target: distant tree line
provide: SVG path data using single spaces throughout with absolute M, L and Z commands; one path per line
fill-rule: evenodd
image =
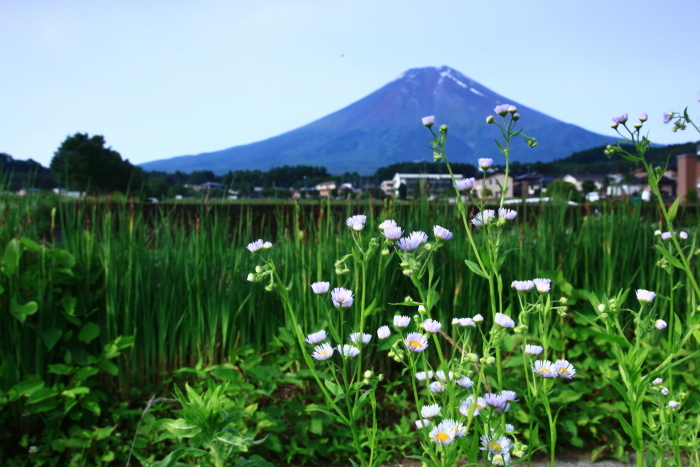
M 67 137 L 55 152 L 49 169 L 32 160 L 15 160 L 7 154 L 0 153 L 0 174 L 4 190 L 16 191 L 22 188 L 52 189 L 58 187 L 82 192 L 131 194 L 143 198 L 172 198 L 176 196 L 203 196 L 194 188 L 208 182 L 218 183 L 224 186 L 223 190 L 205 191 L 208 196 L 226 196 L 231 189 L 244 197 L 253 195 L 255 186 L 262 188 L 261 196 L 289 197 L 289 188 L 312 190 L 318 184 L 323 182 L 350 183 L 380 198 L 381 192 L 376 188 L 381 181 L 391 179 L 397 173 L 448 174 L 445 163 L 423 162 L 402 162 L 379 168 L 372 176 L 361 176 L 356 172 L 339 175 L 330 175 L 326 168 L 306 165 L 274 167 L 267 171 L 255 170 L 230 171 L 222 176 L 208 170 L 170 173 L 154 171 L 147 172 L 123 159 L 118 152 L 107 146 L 103 136 L 77 133 Z M 601 146 L 574 153 L 566 158 L 550 162 L 521 163 L 513 162 L 510 167 L 511 174 L 516 177 L 525 173 L 558 174 L 594 174 L 627 173 L 636 168 L 635 163 L 619 158 L 608 158 L 603 152 L 606 147 Z M 664 165 L 669 157 L 671 162 L 677 154 L 696 153 L 696 142 L 664 146 L 652 146 L 645 157 L 655 165 Z M 472 164 L 451 163 L 453 173 L 470 177 L 480 173 Z

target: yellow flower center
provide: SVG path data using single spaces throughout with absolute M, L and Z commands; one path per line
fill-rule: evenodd
M 420 342 L 415 340 L 412 340 L 408 342 L 408 346 L 414 349 L 417 349 L 421 347 L 421 343 Z
M 541 368 L 540 371 L 541 373 L 545 373 L 550 374 L 551 372 L 552 371 L 548 368 Z
M 484 408 L 483 407 L 482 405 L 477 403 L 475 406 L 476 408 L 480 410 Z
M 450 439 L 450 435 L 449 434 L 444 432 L 441 432 L 436 435 L 436 439 L 440 442 L 444 443 Z
M 494 453 L 500 453 L 502 449 L 499 443 L 492 441 L 493 442 L 489 442 L 487 445 L 488 450 Z
M 568 375 L 569 373 L 567 369 L 568 368 L 563 367 L 559 367 L 559 373 L 561 374 Z

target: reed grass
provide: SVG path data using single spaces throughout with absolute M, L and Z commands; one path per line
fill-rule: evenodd
M 77 305 L 89 311 L 100 328 L 99 346 L 120 335 L 135 335 L 135 344 L 120 361 L 119 386 L 124 392 L 134 385 L 157 384 L 177 368 L 225 361 L 230 352 L 248 343 L 264 351 L 279 334 L 279 328 L 289 329 L 279 297 L 247 282 L 245 277 L 254 267 L 254 260 L 244 246 L 260 237 L 272 242 L 280 276 L 291 278 L 289 295 L 301 311 L 296 320 L 310 333 L 314 324 L 331 319 L 344 320 L 338 312 L 327 313 L 330 306 L 308 292 L 310 283 L 323 280 L 354 290 L 359 290 L 359 271 L 336 277 L 334 263 L 351 250 L 351 237 L 343 221 L 356 212 L 368 215 L 365 231 L 376 232 L 379 221 L 392 218 L 407 231 L 420 230 L 430 231 L 435 223 L 458 233 L 458 214 L 453 204 L 423 200 L 408 203 L 356 204 L 303 206 L 285 203 L 261 216 L 254 206 L 237 206 L 234 211 L 219 211 L 206 203 L 184 213 L 175 206 L 161 205 L 147 212 L 139 204 L 98 201 L 65 202 L 55 198 L 5 196 L 2 200 L 0 240 L 4 248 L 13 237 L 24 236 L 43 242 L 46 248 L 61 247 L 74 255 L 82 288 Z M 575 297 L 577 288 L 611 295 L 626 287 L 651 289 L 671 299 L 660 304 L 662 319 L 672 308 L 681 316 L 696 306 L 694 300 L 668 271 L 656 266 L 659 257 L 653 247 L 656 220 L 640 207 L 621 203 L 590 208 L 587 213 L 562 203 L 519 206 L 518 226 L 504 234 L 503 251 L 510 250 L 503 268 L 505 283 L 547 275 L 554 278 L 555 292 Z M 39 352 L 43 332 L 50 328 L 61 305 L 54 299 L 52 277 L 43 277 L 38 289 L 39 312 L 22 325 L 9 318 L 6 301 L 1 301 L 3 317 L 10 322 L 0 330 L 0 359 L 14 361 L 21 375 L 42 374 L 47 363 L 54 363 L 62 357 Z M 463 260 L 474 260 L 466 238 L 457 234 L 448 247 L 437 251 L 441 294 L 434 318 L 447 323 L 454 317 L 471 316 L 486 309 L 489 289 L 485 280 L 470 273 Z M 367 329 L 377 328 L 403 309 L 389 305 L 400 301 L 412 290 L 410 281 L 400 273 L 396 257 L 378 255 L 371 266 L 368 296 L 375 298 L 384 309 L 368 318 Z M 55 229 L 51 230 L 47 212 L 56 208 Z M 696 225 L 685 228 L 694 239 L 698 230 Z M 514 292 L 508 289 L 505 303 L 514 302 Z M 376 362 L 376 367 L 388 371 L 383 360 Z M 13 287 L 3 275 L 1 286 Z

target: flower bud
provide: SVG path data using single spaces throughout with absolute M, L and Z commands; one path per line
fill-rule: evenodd
M 486 364 L 488 365 L 492 365 L 494 364 L 496 360 L 495 357 L 491 356 L 490 356 L 486 358 Z
M 394 361 L 397 362 L 401 362 L 401 358 L 399 356 L 395 356 L 397 357 L 394 357 Z
M 604 319 L 608 318 L 609 315 L 606 313 L 601 313 L 600 317 Z
M 568 301 L 569 300 L 565 297 L 561 297 L 560 302 L 562 304 L 566 304 Z
M 388 355 L 391 359 L 392 358 L 396 356 L 395 352 L 391 351 L 389 353 L 388 351 Z
M 247 277 L 247 281 L 252 282 L 256 282 L 256 278 L 255 274 L 250 273 Z
M 439 127 L 439 132 L 444 133 L 446 133 L 448 130 L 448 126 L 444 124 Z
M 342 275 L 344 274 L 344 270 L 340 268 L 337 268 L 335 271 L 336 274 L 338 275 Z
M 515 112 L 512 116 L 512 120 L 515 121 L 519 120 L 520 119 L 520 115 L 516 113 Z
M 383 249 L 382 249 L 381 253 L 384 257 L 385 256 L 390 254 L 390 250 L 386 248 L 385 248 Z
M 605 311 L 605 305 L 601 303 L 597 306 L 597 310 L 602 313 L 603 312 Z
M 379 380 L 380 382 L 384 380 L 384 376 L 383 374 L 379 374 L 377 378 L 378 378 L 378 382 Z
M 363 375 L 365 379 L 369 379 L 373 377 L 373 372 L 370 370 L 366 370 Z
M 486 123 L 489 124 L 495 123 L 494 122 L 495 120 L 493 116 L 489 115 L 486 119 Z
M 442 153 L 436 152 L 433 153 L 434 162 L 440 162 L 443 158 L 443 157 Z
M 476 363 L 478 360 L 478 355 L 474 353 L 468 353 L 467 356 L 466 355 L 468 361 L 472 363 Z

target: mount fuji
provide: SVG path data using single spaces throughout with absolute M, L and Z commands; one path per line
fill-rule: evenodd
M 171 172 L 179 171 L 210 170 L 217 174 L 238 170 L 268 170 L 273 167 L 301 165 L 324 166 L 330 173 L 357 172 L 363 175 L 373 174 L 377 168 L 400 162 L 426 159 L 432 161 L 432 151 L 425 146 L 431 141 L 431 136 L 421 123 L 421 117 L 436 115 L 436 127 L 446 123 L 449 127 L 446 149 L 450 161 L 475 164 L 478 157 L 491 157 L 498 163 L 504 163 L 503 157 L 493 142 L 501 135 L 496 125 L 487 125 L 485 119 L 497 105 L 507 103 L 517 106 L 526 134 L 537 138 L 538 146 L 530 150 L 521 137 L 512 144 L 512 160 L 524 163 L 539 161 L 546 162 L 566 157 L 575 152 L 605 144 L 612 138 L 558 120 L 498 94 L 447 66 L 410 69 L 376 91 L 342 109 L 299 128 L 262 141 L 212 152 L 163 159 L 140 164 L 143 169 Z

